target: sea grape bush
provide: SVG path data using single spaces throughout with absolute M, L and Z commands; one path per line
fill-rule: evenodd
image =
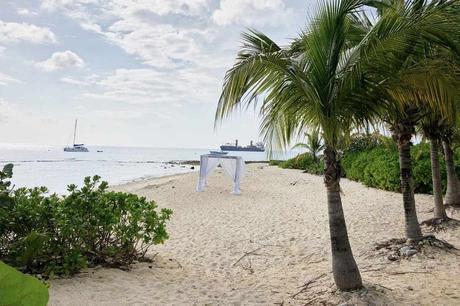
M 9 201 L 0 203 L 0 260 L 18 268 L 25 272 L 51 276 L 55 274 L 73 274 L 88 266 L 103 265 L 119 267 L 128 265 L 144 256 L 150 246 L 164 242 L 168 237 L 166 230 L 166 223 L 170 218 L 172 211 L 168 209 L 158 210 L 155 201 L 148 201 L 143 197 L 128 193 L 108 191 L 108 184 L 100 180 L 99 176 L 84 178 L 84 185 L 80 188 L 74 185 L 68 185 L 69 194 L 65 196 L 50 195 L 45 187 L 27 189 L 21 188 L 9 193 Z M 4 184 L 3 177 L 0 184 Z
M 399 159 L 397 148 L 395 142 L 390 138 L 379 135 L 359 135 L 353 135 L 350 142 L 343 151 L 342 162 L 345 177 L 352 180 L 360 182 L 367 186 L 386 190 L 400 192 Z M 414 189 L 416 193 L 432 193 L 432 179 L 429 143 L 421 143 L 413 146 L 412 151 L 412 165 Z M 281 162 L 272 162 L 271 165 L 277 165 L 283 168 L 300 169 L 312 174 L 322 174 L 323 170 L 323 164 L 318 165 L 309 154 L 302 154 L 292 159 Z M 446 187 L 446 173 L 444 160 L 440 157 L 440 164 L 442 184 L 444 191 Z M 460 176 L 460 149 L 456 148 L 455 157 L 456 171 Z
M 318 175 L 323 174 L 324 170 L 324 164 L 323 160 L 319 159 L 315 159 L 310 153 L 304 153 L 286 161 L 279 162 L 278 164 L 281 168 L 290 169 L 301 169 L 308 173 Z M 272 165 L 274 164 L 272 161 Z
M 10 202 L 11 201 L 10 197 L 11 189 L 11 182 L 8 180 L 12 178 L 13 172 L 13 164 L 6 164 L 0 172 L 0 203 L 4 203 L 5 204 Z

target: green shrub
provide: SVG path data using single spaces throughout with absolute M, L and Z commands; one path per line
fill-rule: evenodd
M 396 143 L 390 138 L 375 134 L 365 135 L 357 134 L 352 136 L 349 144 L 342 154 L 342 165 L 344 169 L 344 174 L 346 178 L 360 182 L 367 186 L 391 191 L 400 192 L 399 159 Z M 418 193 L 432 193 L 432 176 L 431 171 L 430 148 L 428 143 L 420 143 L 412 147 L 412 163 L 414 190 Z M 280 163 L 279 166 L 283 168 L 300 169 L 313 174 L 322 174 L 324 166 L 322 162 L 319 164 L 314 162 L 313 158 L 308 153 L 299 155 L 295 158 Z M 446 174 L 445 163 L 440 152 L 440 165 L 443 190 L 445 191 L 446 186 Z M 457 174 L 460 176 L 460 149 L 455 150 L 455 162 Z
M 269 165 L 272 166 L 278 166 L 284 161 L 280 160 L 269 160 Z
M 10 194 L 11 202 L 0 204 L 0 259 L 26 272 L 43 274 L 47 276 L 55 274 L 73 274 L 85 267 L 97 265 L 125 266 L 144 256 L 148 248 L 154 244 L 163 243 L 168 237 L 166 230 L 166 223 L 172 212 L 167 209 L 161 209 L 158 213 L 156 203 L 133 194 L 107 191 L 108 184 L 100 181 L 99 176 L 85 178 L 83 187 L 77 188 L 74 184 L 68 187 L 69 194 L 65 196 L 48 195 L 46 187 L 29 189 L 21 188 Z
M 367 150 L 350 152 L 346 151 L 342 162 L 347 178 L 361 182 L 367 186 L 393 191 L 400 192 L 399 163 L 399 158 L 397 149 L 395 145 L 385 141 L 385 142 L 371 149 Z M 432 176 L 431 169 L 430 148 L 428 143 L 421 143 L 413 146 L 411 151 L 412 157 L 412 175 L 415 193 L 432 193 Z M 442 184 L 444 191 L 446 187 L 446 174 L 445 163 L 440 153 L 440 164 Z M 456 158 L 457 173 L 460 174 L 459 161 L 460 163 L 460 152 L 456 152 L 455 158 Z
M 318 175 L 324 173 L 324 164 L 322 160 L 316 159 L 309 153 L 303 153 L 294 158 L 282 162 L 278 165 L 282 168 L 289 169 L 300 169 L 305 171 L 305 172 Z
M 383 145 L 380 145 L 372 149 L 359 152 L 345 152 L 342 162 L 346 177 L 352 180 L 359 181 L 370 187 L 374 187 L 386 190 L 396 191 L 400 191 L 399 168 L 399 159 L 396 151 Z
M 384 143 L 385 143 L 385 137 L 378 133 L 366 134 L 359 134 L 359 133 L 351 136 L 348 144 L 344 150 L 351 153 L 354 152 L 359 152 L 363 151 L 370 150 Z

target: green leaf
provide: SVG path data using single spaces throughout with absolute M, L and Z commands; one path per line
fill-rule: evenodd
M 6 164 L 3 168 L 3 172 L 6 178 L 12 178 L 13 172 L 13 164 L 9 163 L 10 164 Z
M 22 273 L 0 261 L 0 306 L 12 306 L 16 305 L 35 306 L 47 305 L 49 296 L 47 287 L 39 280 L 33 277 Z

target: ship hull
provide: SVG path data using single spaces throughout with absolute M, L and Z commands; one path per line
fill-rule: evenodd
M 68 152 L 89 152 L 89 150 L 85 147 L 67 147 L 63 149 L 65 150 L 63 151 Z
M 264 152 L 265 150 L 261 148 L 254 147 L 250 148 L 246 147 L 225 146 L 220 146 L 220 149 L 223 151 L 236 151 L 253 152 Z

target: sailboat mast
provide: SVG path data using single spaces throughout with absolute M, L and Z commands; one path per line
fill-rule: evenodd
M 76 137 L 77 123 L 77 118 L 75 121 L 74 134 L 73 141 L 73 145 L 75 145 Z

